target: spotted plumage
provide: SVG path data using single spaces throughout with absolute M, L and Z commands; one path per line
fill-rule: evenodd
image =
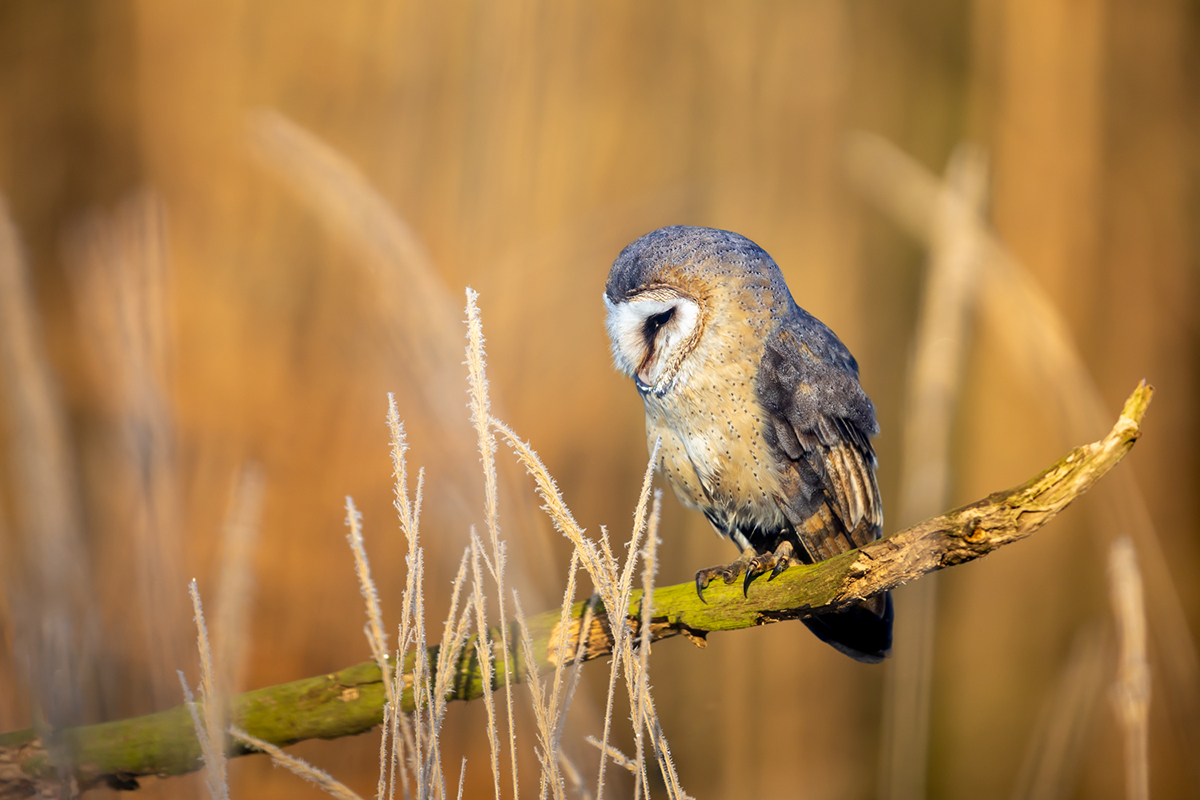
M 857 362 L 833 332 L 795 303 L 777 266 L 766 252 L 738 233 L 676 225 L 649 233 L 626 247 L 613 264 L 604 295 L 615 366 L 633 379 L 644 402 L 648 443 L 662 439 L 658 468 L 684 505 L 701 510 L 720 534 L 731 539 L 743 553 L 735 563 L 698 572 L 698 592 L 718 574 L 730 582 L 744 571 L 746 588 L 756 576 L 770 570 L 772 577 L 792 563 L 812 563 L 868 543 L 881 535 L 882 511 L 870 438 L 878 432 L 873 407 L 859 383 Z M 818 636 L 855 659 L 877 662 L 889 652 L 891 637 L 891 600 L 886 594 L 856 608 L 805 620 Z

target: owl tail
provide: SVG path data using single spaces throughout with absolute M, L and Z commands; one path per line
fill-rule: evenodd
M 892 641 L 893 605 L 891 596 L 889 592 L 872 598 L 861 604 L 836 612 L 818 615 L 803 620 L 806 626 L 820 639 L 851 658 L 864 663 L 879 663 L 890 654 Z

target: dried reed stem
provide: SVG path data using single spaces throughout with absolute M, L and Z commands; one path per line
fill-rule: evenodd
M 397 660 L 412 647 L 414 604 L 419 585 L 417 570 L 420 513 L 423 490 L 423 471 L 419 469 L 415 497 L 410 500 L 406 457 L 407 445 L 405 431 L 399 415 L 394 395 L 389 392 L 387 420 L 390 435 L 394 485 L 394 506 L 398 515 L 401 531 L 408 545 L 406 557 L 406 583 L 398 631 Z M 399 766 L 403 796 L 407 799 L 410 795 L 408 768 L 405 762 L 405 752 L 414 753 L 416 746 L 416 736 L 408 716 L 400 707 L 401 680 L 398 669 L 390 683 L 389 696 L 395 710 L 393 718 L 392 747 L 393 755 L 391 762 L 393 769 L 389 783 L 389 798 L 394 795 L 395 785 L 394 768 Z
M 534 450 L 504 423 L 492 417 L 491 423 L 503 436 L 529 474 L 534 478 L 536 487 L 544 502 L 542 508 L 550 518 L 556 529 L 570 540 L 579 556 L 582 565 L 592 579 L 597 588 L 606 581 L 606 571 L 602 557 L 594 542 L 585 535 L 585 531 L 575 520 L 562 498 L 555 481 Z
M 1070 654 L 1061 668 L 1059 677 L 1039 716 L 1039 721 L 1028 741 L 1025 758 L 1015 783 L 1012 800 L 1054 800 L 1076 794 L 1075 780 L 1078 767 L 1092 730 L 1091 721 L 1103 681 L 1110 646 L 1099 621 L 1084 625 L 1074 638 Z
M 490 407 L 485 365 L 484 340 L 476 292 L 468 288 L 466 292 L 467 306 L 468 343 L 466 352 L 471 402 L 471 416 L 479 437 L 479 445 L 485 482 L 485 514 L 491 547 L 491 572 L 497 588 L 498 614 L 501 620 L 506 620 L 504 574 L 506 557 L 504 545 L 499 536 L 498 492 L 495 459 L 496 444 L 490 425 Z M 503 652 L 503 670 L 505 677 L 505 698 L 514 800 L 520 797 L 517 765 L 516 738 L 511 687 L 512 681 L 506 678 L 512 674 L 507 625 L 500 625 Z M 483 588 L 477 584 L 477 592 Z
M 493 672 L 493 649 L 485 612 L 485 600 L 481 590 L 482 584 L 482 573 L 480 567 L 480 555 L 481 546 L 473 528 L 470 535 L 471 562 L 474 590 L 473 595 L 477 634 L 474 648 L 480 668 L 481 686 L 485 689 L 483 696 L 488 722 L 488 732 L 490 760 L 494 782 L 494 791 L 496 800 L 501 800 L 499 761 L 499 747 L 494 702 L 492 692 L 495 686 Z
M 386 675 L 390 672 L 388 665 L 387 635 L 384 631 L 377 590 L 371 578 L 369 565 L 362 537 L 362 514 L 355 508 L 352 497 L 346 496 L 346 524 L 349 529 L 347 537 L 355 562 L 355 571 L 366 606 L 368 622 L 364 630 L 372 654 L 382 674 Z M 395 703 L 395 699 L 392 695 L 390 685 L 386 684 L 388 702 Z
M 380 744 L 378 757 L 379 771 L 375 800 L 384 800 L 389 797 L 389 769 L 394 766 L 395 761 L 391 756 L 391 751 L 389 747 L 389 734 L 393 713 L 393 707 L 390 702 L 385 702 L 383 708 L 383 717 L 380 727 Z
M 538 673 L 537 661 L 534 654 L 532 642 L 517 592 L 514 589 L 513 598 L 515 616 L 521 635 L 520 643 L 525 662 L 538 737 L 541 742 L 541 750 L 537 753 L 541 769 L 541 781 L 539 796 L 544 798 L 549 788 L 555 798 L 563 798 L 563 789 L 556 756 L 553 732 L 553 723 L 549 715 L 549 705 L 543 685 Z
M 649 660 L 651 645 L 650 628 L 652 615 L 654 578 L 657 570 L 658 523 L 660 518 L 662 490 L 655 490 L 643 560 L 641 616 L 637 677 L 631 699 L 632 715 L 635 726 L 635 761 L 644 765 L 644 738 L 645 727 L 642 723 L 645 711 L 649 706 Z M 634 800 L 641 797 L 645 770 L 643 766 L 635 778 Z
M 84 556 L 88 551 L 83 534 L 74 459 L 65 410 L 49 364 L 24 255 L 4 197 L 0 194 L 0 391 L 4 392 L 8 450 L 20 536 L 13 554 L 6 554 L 4 578 L 14 610 L 15 636 L 18 651 L 28 654 L 21 664 L 33 703 L 34 717 L 40 727 L 57 728 L 77 723 L 86 701 L 83 691 L 98 664 L 95 642 L 97 626 L 95 595 Z M 66 758 L 52 742 L 52 759 Z
M 458 785 L 457 800 L 462 800 L 465 780 L 465 772 L 467 760 L 465 756 L 462 759 L 460 770 L 460 777 Z
M 624 568 L 618 577 L 616 562 L 609 549 L 607 535 L 601 541 L 605 554 L 605 579 L 597 588 L 607 607 L 615 609 L 624 609 L 629 607 L 638 546 L 647 524 L 649 502 L 653 477 L 661 445 L 661 436 L 655 443 L 644 476 L 629 543 Z M 601 750 L 605 753 L 609 740 L 616 679 L 622 664 L 626 669 L 627 684 L 631 687 L 634 677 L 627 657 L 632 644 L 631 631 L 627 625 L 617 623 L 612 629 L 614 639 Z M 607 759 L 601 757 L 598 774 L 597 800 L 602 800 Z M 639 707 L 630 687 L 630 698 L 631 708 Z M 635 717 L 634 724 L 639 730 L 643 722 L 640 717 Z M 639 762 L 639 766 L 644 772 L 644 763 Z
M 974 310 L 982 250 L 973 223 L 986 201 L 986 160 L 980 151 L 961 144 L 954 150 L 939 192 L 926 275 L 908 379 L 898 518 L 905 525 L 933 516 L 948 503 L 951 468 L 951 434 L 962 381 L 962 371 Z M 926 796 L 937 584 L 936 577 L 901 589 L 905 611 L 897 618 L 895 640 L 906 642 L 887 667 L 884 714 L 883 761 L 880 777 L 880 796 L 894 800 Z
M 601 753 L 601 758 L 606 760 L 610 759 L 619 766 L 634 774 L 638 773 L 638 766 L 636 762 L 625 755 L 619 750 L 598 740 L 594 737 L 589 735 L 585 737 L 585 741 L 597 748 Z
M 185 602 L 178 588 L 185 583 L 182 570 L 182 517 L 175 425 L 171 408 L 171 356 L 173 352 L 170 295 L 170 279 L 165 206 L 155 193 L 141 190 L 122 202 L 113 214 L 91 213 L 66 236 L 65 259 L 81 342 L 91 373 L 92 395 L 100 394 L 100 404 L 113 408 L 121 445 L 121 471 L 109 477 L 111 482 L 122 481 L 133 493 L 127 525 L 133 541 L 121 543 L 121 560 L 133 564 L 137 608 L 143 618 L 143 640 L 149 663 L 147 687 L 155 706 L 165 706 L 177 696 L 172 686 L 176 666 L 187 656 Z M 238 654 L 218 641 L 216 648 L 218 682 L 226 672 L 222 660 Z M 221 613 L 227 591 L 220 587 L 214 633 L 219 638 L 227 627 Z
M 253 153 L 312 208 L 318 218 L 339 234 L 361 254 L 380 290 L 376 293 L 381 318 L 388 327 L 394 345 L 404 357 L 398 361 L 415 380 L 410 380 L 446 439 L 458 446 L 468 442 L 461 416 L 444 400 L 458 390 L 457 360 L 452 343 L 457 338 L 457 316 L 452 298 L 416 233 L 349 159 L 321 139 L 277 111 L 263 109 L 248 116 L 248 131 Z
M 1113 700 L 1125 737 L 1126 797 L 1130 800 L 1149 800 L 1148 726 L 1151 691 L 1150 669 L 1147 657 L 1147 628 L 1142 579 L 1138 566 L 1137 556 L 1130 538 L 1121 538 L 1112 543 L 1109 558 L 1109 575 L 1111 598 L 1116 621 L 1119 654 L 1117 679 L 1113 689 Z
M 211 651 L 199 593 L 196 581 L 192 580 L 189 586 L 197 632 L 197 646 L 200 658 L 200 701 L 197 705 L 192 698 L 192 693 L 182 672 L 178 675 L 183 686 L 186 705 L 190 713 L 206 768 L 206 783 L 212 800 L 228 800 L 227 772 L 224 730 L 225 707 L 223 698 L 218 697 L 214 680 Z
M 233 737 L 248 747 L 269 755 L 274 765 L 283 767 L 339 800 L 362 800 L 357 794 L 325 772 L 303 760 L 289 755 L 275 745 L 252 736 L 244 731 L 231 726 L 228 730 Z
M 252 463 L 242 465 L 237 476 L 222 541 L 222 552 L 216 601 L 214 652 L 216 661 L 215 682 L 218 693 L 224 697 L 231 697 L 238 688 L 238 673 L 245 647 L 246 631 L 253 591 L 253 556 L 259 535 L 265 479 L 261 467 Z

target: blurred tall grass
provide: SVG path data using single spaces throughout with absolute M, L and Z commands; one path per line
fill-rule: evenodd
M 371 657 L 360 632 L 361 602 L 343 540 L 343 496 L 352 493 L 367 519 L 392 518 L 384 393 L 396 391 L 416 463 L 426 465 L 431 492 L 423 519 L 429 615 L 440 620 L 469 525 L 484 521 L 483 488 L 469 425 L 457 306 L 463 284 L 474 286 L 487 319 L 493 403 L 540 452 L 583 526 L 628 524 L 646 457 L 640 403 L 609 366 L 599 298 L 610 260 L 633 237 L 679 221 L 739 230 L 778 260 L 799 303 L 831 325 L 854 351 L 880 415 L 881 489 L 896 524 L 907 375 L 923 277 L 923 250 L 855 192 L 842 158 L 850 131 L 873 130 L 940 173 L 957 141 L 972 140 L 990 154 L 990 216 L 1000 237 L 1050 298 L 1110 411 L 1143 376 L 1159 389 L 1144 439 L 1130 462 L 1192 632 L 1200 626 L 1196 431 L 1197 326 L 1200 22 L 1188 3 L 813 2 L 730 5 L 699 3 L 322 4 L 209 2 L 11 3 L 0 5 L 0 186 L 24 250 L 3 258 L 28 265 L 32 306 L 5 288 L 3 335 L 24 307 L 45 357 L 5 373 L 2 483 L 4 587 L 0 636 L 0 728 L 31 725 L 27 602 L 72 621 L 79 696 L 52 713 L 87 721 L 146 712 L 170 701 L 171 669 L 192 664 L 185 579 L 217 588 L 231 484 L 245 461 L 260 463 L 265 485 L 244 665 L 228 667 L 246 689 L 319 673 Z M 1091 497 L 1026 544 L 946 574 L 937 588 L 929 715 L 928 796 L 1010 797 L 1017 789 L 1031 737 L 1078 664 L 1079 630 L 1111 629 L 1100 524 L 1112 507 Z M 876 790 L 885 670 L 850 663 L 790 625 L 715 638 L 703 653 L 677 640 L 654 650 L 658 711 L 688 790 L 701 796 L 867 797 Z M 1056 415 L 1058 399 L 1033 361 L 1013 360 L 1003 325 L 982 325 L 966 344 L 963 392 L 951 434 L 950 505 L 1011 484 L 1102 429 Z M 511 572 L 528 612 L 552 607 L 560 598 L 569 549 L 534 511 L 530 486 L 517 470 L 500 476 Z M 731 554 L 699 516 L 665 499 L 658 583 L 676 583 Z M 1150 705 L 1151 785 L 1157 797 L 1188 796 L 1196 761 L 1162 690 Z M 1106 702 L 1097 704 L 1075 774 L 1078 796 L 1121 797 L 1122 733 Z M 466 796 L 490 795 L 482 708 L 451 707 L 441 745 L 468 755 Z M 377 745 L 365 738 L 295 748 L 366 795 L 375 783 Z M 314 185 L 288 167 L 285 120 L 359 181 Z M 398 609 L 402 538 L 375 525 L 367 533 L 384 612 Z M 233 795 L 297 796 L 260 758 L 230 762 Z M 201 791 L 199 778 L 149 788 L 165 795 Z M 415 258 L 430 265 L 420 286 L 401 272 Z M 1117 668 L 1112 643 L 1100 647 L 1108 681 Z M 17 581 L 25 563 L 43 564 L 42 579 Z M 600 705 L 603 676 L 582 689 Z

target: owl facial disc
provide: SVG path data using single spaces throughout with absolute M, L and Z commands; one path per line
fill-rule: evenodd
M 659 288 L 648 290 L 616 304 L 606 294 L 607 324 L 615 365 L 620 371 L 633 378 L 638 389 L 643 395 L 651 393 L 661 397 L 669 389 L 687 355 L 693 349 L 700 309 L 695 301 L 672 290 Z

